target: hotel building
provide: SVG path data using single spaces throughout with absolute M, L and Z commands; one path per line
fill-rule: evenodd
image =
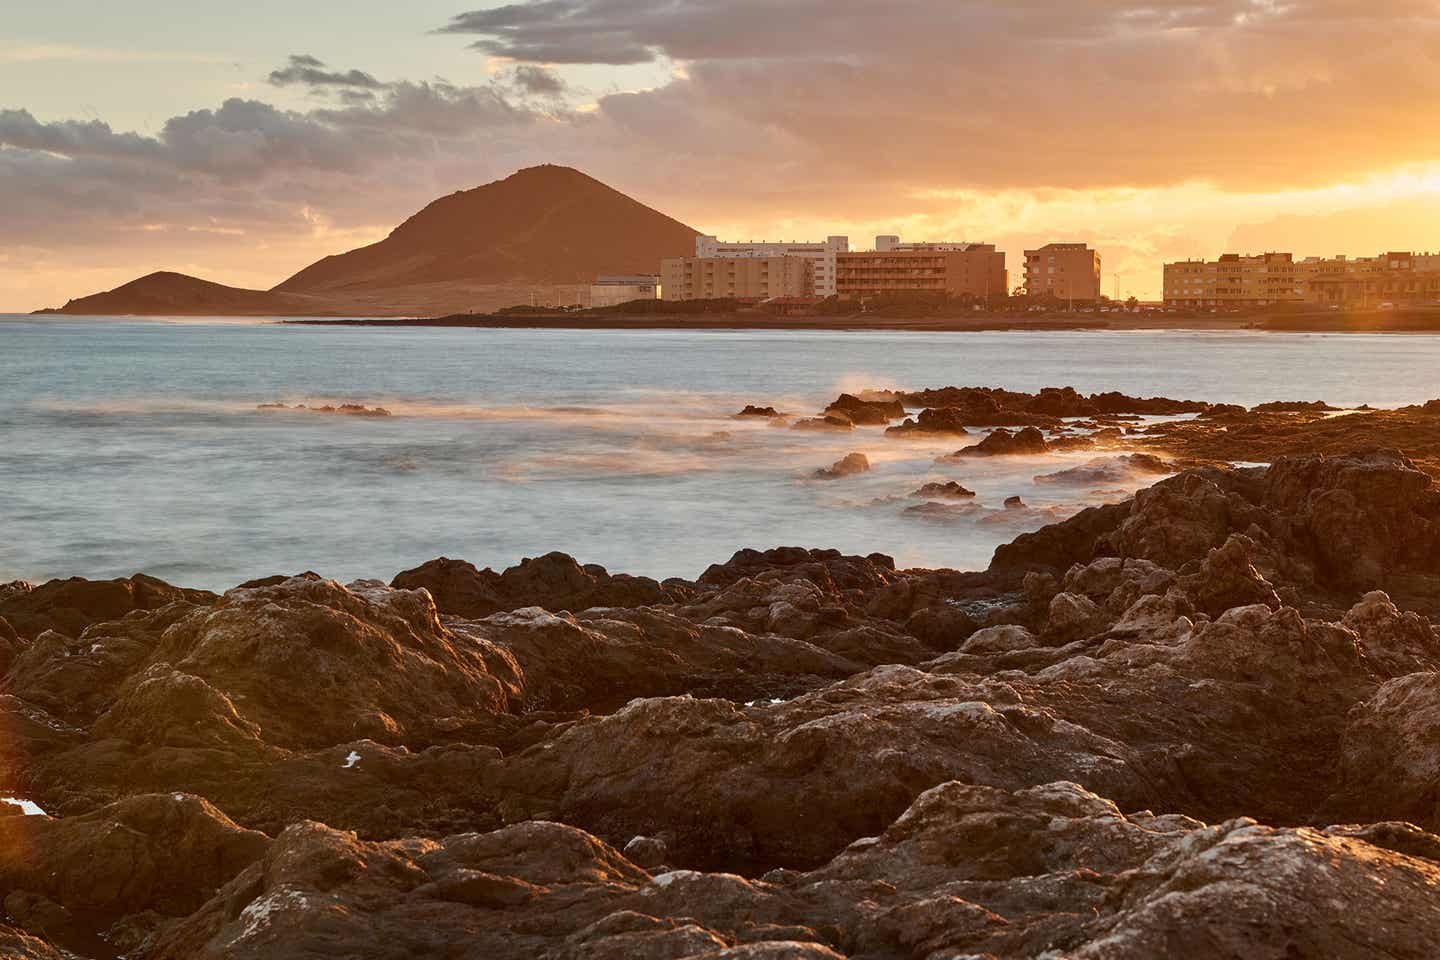
M 845 236 L 831 236 L 822 242 L 723 242 L 712 236 L 696 237 L 696 257 L 703 259 L 769 259 L 777 257 L 795 257 L 810 261 L 814 295 L 823 298 L 836 294 L 836 256 L 849 250 L 849 238 Z
M 1164 264 L 1164 301 L 1167 306 L 1189 308 L 1257 307 L 1288 303 L 1304 303 L 1360 307 L 1425 302 L 1440 300 L 1440 255 L 1391 252 L 1372 258 L 1312 257 L 1296 262 L 1290 253 L 1269 253 L 1257 256 L 1224 255 L 1217 261 L 1186 261 Z
M 814 262 L 810 258 L 796 255 L 779 256 L 699 257 L 670 258 L 663 260 L 661 266 L 661 298 L 667 301 L 709 299 L 767 300 L 776 297 L 805 297 L 814 294 Z
M 1032 297 L 1050 295 L 1063 300 L 1097 301 L 1100 297 L 1102 288 L 1102 263 L 1099 253 L 1090 249 L 1086 243 L 1050 243 L 1036 250 L 1025 250 L 1024 286 L 1027 294 Z
M 838 254 L 837 259 L 837 288 L 840 297 L 846 299 L 874 297 L 931 295 L 937 298 L 969 295 L 978 298 L 1007 295 L 1008 276 L 1005 265 L 1005 255 L 990 244 L 919 245 L 910 249 L 894 249 Z

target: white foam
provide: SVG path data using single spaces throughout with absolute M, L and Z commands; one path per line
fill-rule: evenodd
M 353 769 L 361 759 L 361 755 L 355 751 L 350 751 L 342 765 L 342 769 Z

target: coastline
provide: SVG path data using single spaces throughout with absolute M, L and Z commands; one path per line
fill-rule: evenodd
M 963 316 L 894 317 L 880 316 L 774 316 L 745 312 L 705 314 L 541 313 L 504 315 L 468 314 L 429 318 L 300 318 L 275 321 L 286 325 L 416 327 L 500 329 L 657 330 L 901 332 L 1028 332 L 1091 331 L 1100 332 L 1163 331 L 1335 333 L 1440 333 L 1440 310 L 1434 311 L 1362 314 L 1195 316 L 1141 314 L 1098 317 L 1051 315 L 1033 317 L 998 314 Z

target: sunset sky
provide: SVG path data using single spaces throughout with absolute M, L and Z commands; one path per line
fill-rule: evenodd
M 48 0 L 7 11 L 0 49 L 0 311 L 26 311 L 111 287 L 156 269 L 173 269 L 229 284 L 267 288 L 320 256 L 374 241 L 429 200 L 543 162 L 568 163 L 701 230 L 732 239 L 805 239 L 846 232 L 862 247 L 876 234 L 994 242 L 1010 253 L 1013 280 L 1021 249 L 1051 240 L 1088 240 L 1105 256 L 1105 290 L 1158 297 L 1162 260 L 1278 248 L 1304 255 L 1440 248 L 1440 0 L 1007 0 L 544 0 L 489 6 L 439 1 L 327 3 L 138 0 L 101 7 L 88 0 Z

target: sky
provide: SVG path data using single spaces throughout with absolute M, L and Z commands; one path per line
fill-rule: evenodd
M 544 162 L 569 164 L 700 230 L 729 239 L 807 239 L 845 233 L 861 248 L 882 232 L 913 239 L 994 242 L 1009 253 L 1013 279 L 1023 250 L 1049 241 L 1089 241 L 1104 257 L 1106 292 L 1158 298 L 1163 261 L 1278 249 L 1302 255 L 1372 255 L 1387 249 L 1440 249 L 1440 0 L 785 0 L 452 0 L 316 2 L 132 0 L 125 4 L 51 0 L 6 11 L 0 53 L 0 311 L 26 311 L 112 287 L 156 269 L 173 269 L 232 285 L 267 289 L 318 257 L 374 241 L 432 199 Z

